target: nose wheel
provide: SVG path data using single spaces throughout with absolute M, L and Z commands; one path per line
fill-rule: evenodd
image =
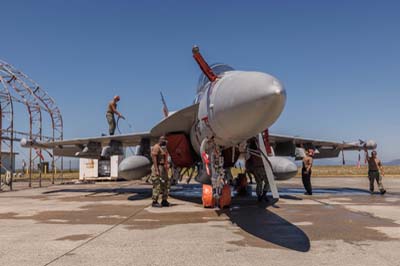
M 202 142 L 200 150 L 201 150 L 202 158 L 204 166 L 205 166 L 207 175 L 211 178 L 211 185 L 203 184 L 202 197 L 203 206 L 211 208 L 217 206 L 221 209 L 225 207 L 230 206 L 231 202 L 231 187 L 227 184 L 226 175 L 224 168 L 224 158 L 222 155 L 221 148 L 215 143 L 213 138 L 209 139 L 205 138 Z
M 210 185 L 204 184 L 202 190 L 202 199 L 203 207 L 207 208 L 211 208 L 218 207 L 222 209 L 231 205 L 231 187 L 227 184 L 226 184 L 222 187 L 221 194 L 217 197 L 215 197 L 215 194 L 212 186 Z

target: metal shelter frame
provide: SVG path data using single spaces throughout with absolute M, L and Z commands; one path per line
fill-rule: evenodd
M 2 151 L 2 146 L 6 146 L 10 155 L 10 161 L 12 167 L 13 163 L 13 155 L 15 148 L 15 141 L 19 141 L 23 137 L 39 140 L 49 140 L 51 141 L 63 139 L 63 122 L 61 112 L 53 98 L 49 96 L 49 94 L 27 75 L 5 62 L 0 60 L 0 151 Z M 14 115 L 14 107 L 16 103 L 23 104 L 26 108 L 29 119 L 29 128 L 28 132 L 16 130 Z M 34 160 L 39 158 L 41 164 L 43 158 L 41 150 L 36 150 L 29 148 L 29 162 L 28 166 L 29 172 L 29 186 L 32 185 L 32 172 Z M 62 179 L 63 171 L 63 158 L 52 156 L 49 152 L 52 162 L 52 175 L 51 182 L 54 183 L 56 172 L 56 162 L 60 159 L 61 169 L 60 173 Z M 48 114 L 50 120 L 51 132 L 48 136 L 43 134 L 43 112 Z M 7 169 L 11 175 L 11 180 L 9 184 L 11 190 L 12 186 L 13 169 Z M 41 184 L 41 171 L 39 171 L 39 187 Z M 2 160 L 0 152 L 0 165 L 4 168 Z

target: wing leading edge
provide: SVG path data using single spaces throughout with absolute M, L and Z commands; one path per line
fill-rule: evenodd
M 43 149 L 52 149 L 54 155 L 59 156 L 75 157 L 92 158 L 96 158 L 104 155 L 104 148 L 107 148 L 108 155 L 118 155 L 122 153 L 122 148 L 124 147 L 140 145 L 143 140 L 151 144 L 155 142 L 162 135 L 174 132 L 180 132 L 189 133 L 191 127 L 197 118 L 198 104 L 194 104 L 171 114 L 162 120 L 149 132 L 145 132 L 125 134 L 110 136 L 106 136 L 82 138 L 45 142 L 34 140 L 21 139 L 21 146 L 26 148 L 33 147 Z
M 297 157 L 296 154 L 299 148 L 307 149 L 312 148 L 318 151 L 315 155 L 315 158 L 333 158 L 338 156 L 340 152 L 344 150 L 347 151 L 353 150 L 354 151 L 359 151 L 365 148 L 369 150 L 376 149 L 377 145 L 375 141 L 371 140 L 366 141 L 344 142 L 340 142 L 307 138 L 298 137 L 294 136 L 287 136 L 283 135 L 271 134 L 269 137 L 269 141 L 274 148 L 275 154 L 279 156 L 290 156 Z

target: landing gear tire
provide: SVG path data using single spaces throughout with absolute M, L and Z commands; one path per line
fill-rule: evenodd
M 203 207 L 208 208 L 213 208 L 215 205 L 215 200 L 213 196 L 213 190 L 211 185 L 209 185 L 203 184 L 202 193 L 202 199 Z
M 219 208 L 222 209 L 231 205 L 231 190 L 230 186 L 226 184 L 223 188 L 220 196 L 217 203 L 216 199 L 213 196 L 213 190 L 211 185 L 203 185 L 202 196 L 202 202 L 204 207 L 207 208 L 214 208 L 218 203 Z

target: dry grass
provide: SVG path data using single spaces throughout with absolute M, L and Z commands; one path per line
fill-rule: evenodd
M 314 166 L 312 175 L 315 177 L 327 177 L 332 176 L 336 177 L 361 176 L 367 176 L 367 172 L 368 170 L 366 166 L 361 166 L 361 168 L 357 168 L 356 166 L 340 166 Z M 384 166 L 385 174 L 387 176 L 391 176 L 400 177 L 400 166 Z M 66 180 L 79 179 L 79 172 L 77 171 L 70 172 L 66 170 L 63 174 L 63 179 Z M 26 175 L 22 177 L 15 177 L 13 181 L 24 181 L 28 180 L 28 176 Z M 42 174 L 42 180 L 51 180 L 52 174 Z M 241 170 L 233 167 L 232 172 L 233 176 L 235 176 L 242 171 Z M 34 173 L 32 177 L 33 180 L 38 180 L 39 176 L 39 173 Z M 55 177 L 55 178 L 59 180 L 61 175 L 58 172 Z M 297 176 L 300 176 L 300 167 Z
M 64 171 L 63 176 L 63 180 L 67 180 L 78 179 L 79 177 L 79 172 L 77 171 L 70 172 L 68 171 Z M 26 175 L 19 177 L 19 175 L 20 171 L 17 171 L 17 176 L 16 176 L 12 179 L 15 181 L 26 181 L 29 179 L 29 175 L 24 174 Z M 46 174 L 42 174 L 42 180 L 51 180 L 52 176 L 51 172 Z M 32 180 L 38 180 L 39 178 L 39 173 L 32 173 Z M 56 173 L 55 178 L 57 180 L 61 180 L 61 176 L 59 172 Z
M 327 177 L 332 176 L 336 177 L 361 176 L 367 176 L 368 170 L 366 166 L 361 166 L 361 168 L 357 168 L 357 166 L 349 166 L 345 165 L 345 166 L 340 165 L 338 166 L 314 166 L 312 170 L 312 175 L 314 176 Z M 384 166 L 385 174 L 387 176 L 395 176 L 400 177 L 400 166 Z M 240 173 L 240 169 L 232 169 L 232 173 L 234 176 Z M 297 176 L 300 176 L 300 167 Z
M 315 176 L 367 176 L 367 172 L 368 172 L 367 166 L 362 166 L 359 168 L 356 166 L 343 166 L 339 165 L 341 166 L 314 166 L 312 170 L 312 175 Z M 400 166 L 384 166 L 384 171 L 386 176 L 400 176 Z

